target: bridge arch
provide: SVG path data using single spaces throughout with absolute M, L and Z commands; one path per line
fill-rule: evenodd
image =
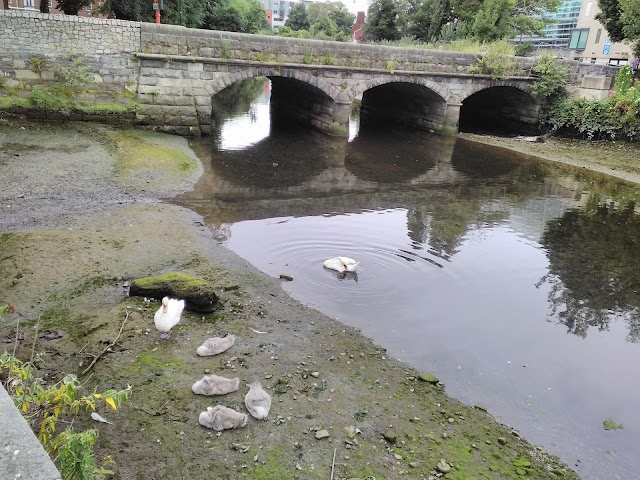
M 348 124 L 349 105 L 336 103 L 336 99 L 342 91 L 323 78 L 319 78 L 304 71 L 292 69 L 284 69 L 277 67 L 259 67 L 229 72 L 224 72 L 215 79 L 208 83 L 207 93 L 209 94 L 208 104 L 199 107 L 199 121 L 201 125 L 207 122 L 212 125 L 212 129 L 216 129 L 216 121 L 219 117 L 214 109 L 219 108 L 215 99 L 215 95 L 237 83 L 254 78 L 265 77 L 271 81 L 271 92 L 270 109 L 272 121 L 280 122 L 287 121 L 308 126 L 326 133 L 343 136 L 347 134 Z
M 342 91 L 325 79 L 311 74 L 306 71 L 295 69 L 288 69 L 277 67 L 270 67 L 248 68 L 244 67 L 235 71 L 230 71 L 220 76 L 215 80 L 208 83 L 208 94 L 213 95 L 236 82 L 257 77 L 278 77 L 289 78 L 311 85 L 324 93 L 335 102 Z
M 423 86 L 439 95 L 448 104 L 453 96 L 449 89 L 443 85 L 427 78 L 418 78 L 406 76 L 387 75 L 385 76 L 372 77 L 363 82 L 360 82 L 351 89 L 351 96 L 354 98 L 373 88 L 389 83 L 408 83 Z
M 482 85 L 473 85 L 466 91 L 466 95 L 462 98 L 460 112 L 460 131 L 466 132 L 479 131 L 488 131 L 512 134 L 525 134 L 536 133 L 540 108 L 539 98 L 533 94 L 530 86 L 521 82 L 499 81 L 492 81 Z
M 409 81 L 401 76 L 390 76 L 390 78 L 375 78 L 368 81 L 362 86 L 362 101 L 360 109 L 360 130 L 364 131 L 371 128 L 387 127 L 395 124 L 426 131 L 441 131 L 447 122 L 447 112 L 448 106 L 447 99 L 450 95 L 446 88 L 426 79 L 415 79 Z

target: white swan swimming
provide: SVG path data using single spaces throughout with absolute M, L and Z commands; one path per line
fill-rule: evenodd
M 323 264 L 324 267 L 330 269 L 335 270 L 341 273 L 351 272 L 355 272 L 359 262 L 357 262 L 351 258 L 341 256 L 326 260 Z
M 154 322 L 157 330 L 161 333 L 160 338 L 166 339 L 170 337 L 169 330 L 175 326 L 180 321 L 180 317 L 185 305 L 185 300 L 170 299 L 167 297 L 162 298 L 162 306 L 157 311 L 154 316 Z

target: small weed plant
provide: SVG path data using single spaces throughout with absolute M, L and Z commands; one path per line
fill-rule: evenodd
M 97 430 L 91 429 L 77 433 L 69 425 L 64 431 L 57 433 L 59 423 L 66 423 L 66 418 L 81 411 L 95 411 L 98 406 L 107 406 L 114 410 L 120 407 L 127 399 L 132 387 L 120 391 L 110 390 L 101 393 L 95 392 L 84 395 L 82 391 L 83 387 L 75 375 L 67 375 L 57 383 L 48 385 L 40 378 L 36 377 L 36 364 L 39 359 L 34 355 L 36 331 L 32 348 L 31 360 L 27 362 L 21 361 L 12 354 L 6 352 L 0 355 L 0 380 L 16 406 L 31 426 L 45 449 L 52 458 L 64 479 L 85 480 L 101 479 L 112 472 L 106 469 L 111 461 L 108 456 L 100 467 L 98 466 L 93 453 L 93 447 L 98 435 Z M 15 311 L 15 307 L 10 304 L 0 304 L 0 317 Z
M 395 60 L 391 59 L 390 59 L 388 60 L 387 61 L 386 68 L 389 72 L 389 73 L 393 75 L 395 72 Z
M 89 71 L 83 59 L 79 57 L 74 59 L 70 67 L 63 69 L 60 68 L 56 70 L 56 74 L 62 81 L 62 87 L 61 92 L 69 98 L 71 98 L 85 89 L 89 85 L 95 81 L 94 76 Z
M 51 68 L 51 66 L 47 59 L 41 55 L 33 55 L 28 61 L 30 70 L 39 75 L 44 71 Z

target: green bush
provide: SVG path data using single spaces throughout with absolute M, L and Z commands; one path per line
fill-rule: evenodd
M 517 43 L 515 47 L 515 55 L 518 56 L 526 56 L 531 53 L 535 50 L 535 46 L 532 42 L 526 41 L 528 42 Z
M 487 45 L 486 49 L 476 61 L 476 63 L 469 68 L 469 73 L 490 75 L 494 79 L 504 79 L 510 76 L 520 73 L 520 66 L 513 56 L 514 51 L 512 45 L 505 41 L 498 41 Z
M 624 69 L 619 70 L 614 89 L 614 94 L 604 99 L 591 100 L 582 98 L 558 98 L 543 114 L 543 122 L 563 134 L 590 139 L 622 139 L 632 141 L 640 141 L 640 89 L 629 77 L 629 69 Z
M 71 67 L 63 69 L 61 68 L 56 69 L 57 76 L 62 80 L 64 88 L 60 91 L 70 98 L 84 90 L 86 86 L 94 82 L 95 80 L 93 75 L 89 71 L 82 58 L 77 58 L 72 61 Z
M 105 465 L 99 467 L 94 457 L 93 448 L 98 436 L 98 431 L 95 429 L 90 429 L 79 433 L 75 433 L 71 425 L 54 439 L 52 450 L 55 464 L 64 479 L 93 480 L 101 480 L 115 472 L 105 469 Z M 111 463 L 109 456 L 104 463 Z
M 35 73 L 39 75 L 45 70 L 49 69 L 50 65 L 47 59 L 41 55 L 33 55 L 28 61 L 30 69 Z
M 549 53 L 541 54 L 537 59 L 536 63 L 532 69 L 532 73 L 537 77 L 532 86 L 532 90 L 538 95 L 544 97 L 553 98 L 566 95 L 566 86 L 568 82 L 569 73 L 568 69 Z

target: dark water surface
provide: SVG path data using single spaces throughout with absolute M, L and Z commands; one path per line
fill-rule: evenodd
M 295 280 L 282 285 L 293 297 L 347 324 L 357 327 L 400 360 L 439 376 L 449 394 L 469 404 L 481 404 L 503 422 L 511 425 L 529 440 L 560 456 L 586 479 L 640 479 L 640 207 L 636 206 L 637 188 L 551 166 L 537 160 L 470 143 L 390 129 L 353 135 L 350 143 L 289 126 L 283 129 L 269 125 L 266 92 L 247 114 L 225 121 L 218 149 L 203 139 L 193 145 L 205 165 L 205 174 L 193 191 L 177 200 L 204 215 L 220 241 L 269 275 L 289 274 Z M 322 267 L 323 260 L 342 254 L 361 261 L 358 272 L 343 279 Z M 605 432 L 602 422 L 610 417 L 625 428 Z

